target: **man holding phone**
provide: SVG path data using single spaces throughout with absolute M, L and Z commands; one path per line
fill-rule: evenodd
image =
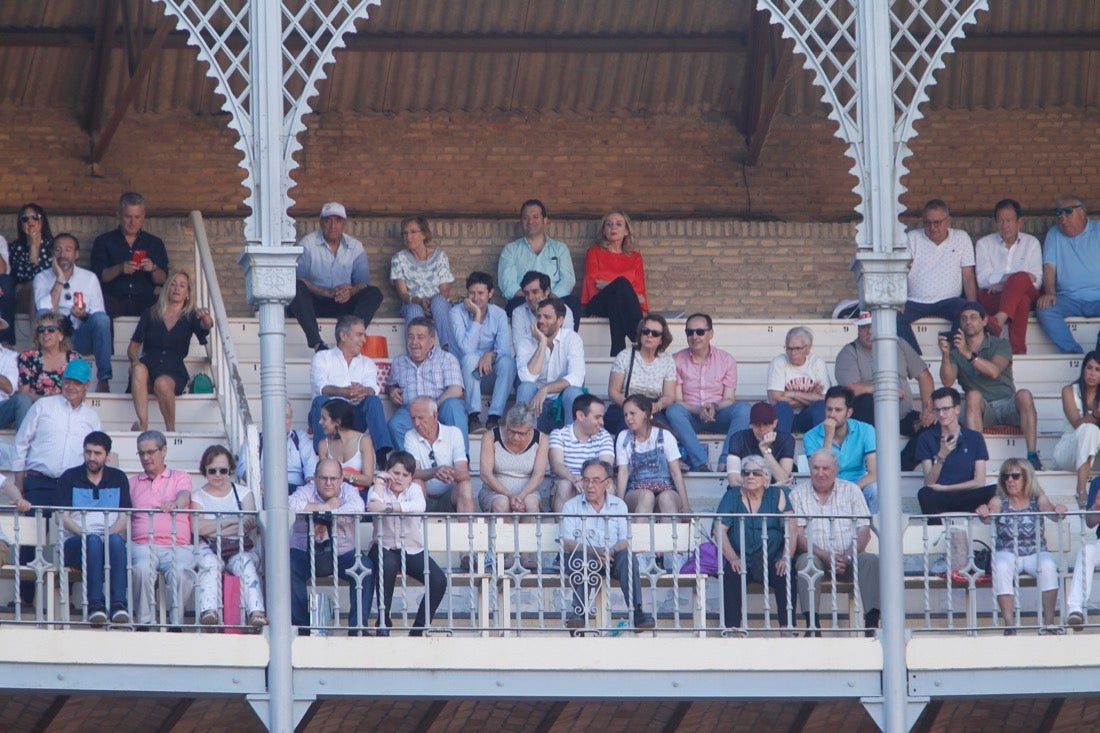
M 157 288 L 166 282 L 169 264 L 165 245 L 161 239 L 142 230 L 146 215 L 145 199 L 139 193 L 127 192 L 120 197 L 117 212 L 119 227 L 96 237 L 92 247 L 90 267 L 102 284 L 106 311 L 112 320 L 119 316 L 139 316 L 157 300 Z
M 939 514 L 947 512 L 972 512 L 979 506 L 988 502 L 996 490 L 996 484 L 986 484 L 986 466 L 989 456 L 983 436 L 979 432 L 963 427 L 959 422 L 961 399 L 959 392 L 951 387 L 943 387 L 932 392 L 932 406 L 938 423 L 917 436 L 916 458 L 923 473 L 925 486 L 918 491 L 918 500 L 923 514 Z

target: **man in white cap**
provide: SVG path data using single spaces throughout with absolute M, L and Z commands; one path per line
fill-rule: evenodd
M 360 241 L 344 233 L 347 217 L 345 207 L 336 201 L 323 204 L 320 216 L 320 228 L 302 238 L 299 245 L 304 249 L 297 262 L 296 294 L 288 309 L 297 319 L 305 334 L 309 347 L 318 350 L 330 348 L 322 341 L 316 317 L 338 317 L 342 315 L 357 315 L 368 325 L 381 304 L 383 296 L 379 288 L 370 285 L 370 270 L 364 247 Z

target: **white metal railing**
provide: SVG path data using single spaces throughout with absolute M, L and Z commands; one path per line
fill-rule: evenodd
M 869 632 L 861 600 L 860 556 L 842 547 L 826 553 L 816 567 L 792 555 L 795 515 L 631 515 L 625 527 L 627 576 L 594 546 L 612 544 L 609 528 L 591 517 L 578 519 L 578 532 L 608 539 L 571 551 L 561 541 L 567 518 L 560 515 L 405 515 L 405 520 L 420 521 L 426 555 L 398 550 L 390 554 L 391 580 L 379 588 L 371 514 L 300 514 L 298 572 L 275 587 L 294 586 L 308 606 L 297 622 L 307 634 L 371 634 L 383 617 L 404 633 L 417 627 L 414 617 L 426 591 L 428 608 L 437 608 L 428 625 L 434 634 L 527 636 L 545 634 L 615 635 L 636 629 L 638 602 L 630 582 L 624 590 L 622 580 L 637 573 L 642 612 L 656 616 L 656 634 L 771 636 L 792 632 L 847 636 Z M 1095 534 L 1076 513 L 1039 516 L 1057 576 L 1058 601 L 1052 621 L 1043 619 L 1043 598 L 1033 574 L 1012 574 L 1012 619 L 1001 617 L 984 548 L 996 550 L 989 527 L 974 514 L 910 518 L 904 539 L 907 627 L 918 633 L 979 634 L 1013 629 L 1050 632 L 1069 623 L 1066 595 L 1075 582 L 1083 612 L 1088 612 L 1090 563 L 1082 559 L 1097 548 Z M 86 585 L 70 596 L 71 584 L 89 577 L 86 548 L 102 553 L 106 606 L 110 609 L 110 541 L 95 509 L 67 509 L 70 522 L 81 528 L 94 521 L 95 532 L 75 535 L 66 554 L 60 509 L 36 508 L 32 517 L 0 512 L 0 538 L 13 546 L 8 562 L 0 568 L 0 591 L 18 602 L 2 622 L 34 626 L 90 624 L 92 610 Z M 180 573 L 186 588 L 222 568 L 211 562 L 197 521 L 202 511 L 174 511 L 172 535 L 190 548 Z M 771 562 L 784 560 L 785 573 L 736 574 L 723 560 L 721 547 L 710 546 L 715 520 L 739 548 L 751 547 L 758 531 L 757 551 Z M 200 628 L 205 603 L 197 595 L 177 601 L 183 610 L 173 618 L 162 594 L 152 626 Z M 126 615 L 135 620 L 134 542 L 125 530 L 113 542 L 125 544 Z M 310 539 L 341 527 L 343 540 L 335 553 Z M 819 610 L 809 630 L 797 589 Z M 226 609 L 218 602 L 219 627 L 247 625 L 243 594 L 240 622 L 224 624 Z M 215 539 L 243 544 L 245 532 L 241 528 Z M 117 510 L 122 515 L 150 518 L 164 514 L 148 510 Z M 175 526 L 184 515 L 192 519 L 186 543 Z M 254 531 L 257 568 L 261 569 L 262 536 Z M 364 613 L 353 615 L 349 606 L 353 594 Z M 865 551 L 873 556 L 878 538 L 873 536 Z M 777 583 L 786 584 L 786 597 L 775 593 Z M 218 517 L 232 520 L 238 512 L 224 512 Z M 1001 560 L 1017 563 L 1018 553 Z
M 241 376 L 218 278 L 201 211 L 192 211 L 190 217 L 195 239 L 195 293 L 198 306 L 209 309 L 214 320 L 207 346 L 215 392 L 226 429 L 229 450 L 235 451 L 243 446 L 239 460 L 246 465 L 246 479 L 255 496 L 261 496 L 259 438 L 259 431 L 250 412 L 244 381 Z

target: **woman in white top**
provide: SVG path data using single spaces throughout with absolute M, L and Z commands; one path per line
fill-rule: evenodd
M 478 497 L 481 511 L 497 513 L 537 513 L 541 510 L 543 488 L 548 488 L 546 473 L 548 465 L 548 436 L 534 428 L 538 417 L 527 403 L 518 403 L 508 410 L 503 423 L 482 439 L 479 469 L 483 486 Z
M 354 410 L 350 403 L 342 399 L 334 398 L 325 403 L 321 409 L 320 425 L 325 436 L 318 444 L 317 455 L 319 459 L 332 458 L 340 462 L 343 468 L 344 481 L 354 486 L 362 492 L 371 485 L 375 467 L 375 453 L 371 436 L 354 429 Z
M 626 501 L 629 511 L 633 513 L 690 513 L 691 509 L 680 466 L 679 445 L 670 431 L 654 426 L 652 422 L 653 402 L 643 395 L 632 395 L 624 401 L 624 417 L 627 428 L 619 433 L 616 443 L 617 480 L 616 495 Z
M 255 512 L 257 508 L 255 499 L 248 485 L 236 485 L 229 479 L 236 467 L 229 449 L 220 445 L 212 445 L 205 450 L 200 461 L 200 472 L 208 479 L 204 486 L 192 494 L 192 508 L 206 511 L 197 520 L 198 533 L 206 540 L 196 545 L 198 572 L 195 590 L 197 595 L 200 624 L 215 625 L 220 621 L 218 609 L 222 606 L 222 569 L 240 578 L 241 595 L 249 626 L 258 629 L 268 624 L 258 572 L 259 558 L 253 547 L 253 534 L 258 524 L 255 514 L 241 516 L 239 512 Z
M 1053 464 L 1057 470 L 1077 471 L 1076 496 L 1078 504 L 1083 508 L 1086 500 L 1086 489 L 1093 461 L 1100 446 L 1100 353 L 1091 350 L 1083 359 L 1078 380 L 1062 388 L 1062 404 L 1068 426 L 1053 450 Z
M 626 426 L 623 420 L 623 407 L 626 397 L 639 393 L 654 401 L 653 411 L 655 415 L 663 414 L 664 409 L 675 402 L 677 379 L 675 361 L 666 350 L 672 342 L 672 335 L 665 318 L 658 314 L 646 314 L 638 325 L 635 342 L 636 346 L 619 352 L 611 368 L 608 389 L 611 404 L 607 406 L 604 422 L 606 429 L 614 436 Z
M 401 303 L 400 313 L 405 320 L 406 325 L 414 318 L 427 316 L 435 322 L 441 347 L 448 349 L 451 344 L 450 311 L 451 286 L 455 279 L 446 254 L 439 246 L 431 250 L 428 246 L 433 239 L 427 219 L 423 215 L 403 218 L 400 226 L 406 249 L 398 251 L 391 259 L 391 280 L 399 296 Z
M 405 574 L 423 583 L 426 588 L 409 636 L 422 636 L 427 623 L 435 613 L 446 590 L 447 582 L 444 572 L 425 552 L 422 514 L 427 506 L 422 482 L 413 478 L 417 462 L 409 452 L 395 451 L 389 455 L 385 472 L 377 474 L 369 491 L 366 506 L 368 512 L 374 513 L 374 543 L 368 552 L 375 568 L 383 568 L 373 575 L 372 599 L 377 598 L 380 604 L 377 636 L 388 636 L 391 625 L 390 610 L 397 572 L 403 568 Z M 430 615 L 425 619 L 425 609 L 430 601 Z

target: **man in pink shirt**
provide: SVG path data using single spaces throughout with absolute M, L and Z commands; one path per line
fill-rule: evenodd
M 152 623 L 155 600 L 155 584 L 158 572 L 164 573 L 170 624 L 176 627 L 181 625 L 184 610 L 183 603 L 190 595 L 194 584 L 192 534 L 190 515 L 174 513 L 190 508 L 192 483 L 188 472 L 167 468 L 165 463 L 167 447 L 164 434 L 154 429 L 140 433 L 137 440 L 137 449 L 143 472 L 129 478 L 129 488 L 134 512 L 131 523 L 135 615 L 137 624 L 146 626 Z
M 687 318 L 685 331 L 689 346 L 673 355 L 677 372 L 677 401 L 666 409 L 666 416 L 674 434 L 687 453 L 690 471 L 710 471 L 708 452 L 697 437 L 698 432 L 724 434 L 723 446 L 727 443 L 731 434 L 749 427 L 750 404 L 736 401 L 737 371 L 736 361 L 729 353 L 711 346 L 713 335 L 713 323 L 709 314 L 695 313 Z

